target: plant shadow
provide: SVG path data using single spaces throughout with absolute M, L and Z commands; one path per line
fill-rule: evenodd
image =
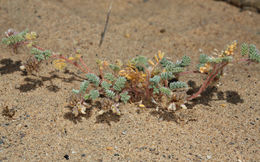
M 187 103 L 184 105 L 186 105 L 188 109 L 192 109 L 195 105 L 200 104 L 206 105 L 211 107 L 210 102 L 211 101 L 215 101 L 224 100 L 229 103 L 234 104 L 243 103 L 244 101 L 236 91 L 227 91 L 223 92 L 218 90 L 219 89 L 215 86 L 210 86 L 202 93 L 201 93 L 200 97 L 191 100 L 191 103 Z M 150 114 L 155 117 L 164 121 L 171 122 L 175 122 L 178 124 L 188 123 L 190 121 L 195 121 L 197 120 L 192 117 L 194 115 L 189 115 L 190 111 L 184 111 L 184 113 L 181 109 L 180 111 L 172 112 L 158 109 L 160 110 L 154 110 L 150 111 Z M 197 92 L 200 88 L 200 86 L 197 86 L 195 82 L 193 81 L 189 81 L 188 84 L 191 89 L 187 91 L 187 95 L 191 95 Z M 184 117 L 188 115 L 190 117 Z M 216 99 L 215 95 L 216 96 L 218 97 Z
M 38 74 L 37 79 L 35 79 L 30 77 L 26 77 L 24 80 L 26 83 L 20 85 L 17 89 L 21 92 L 26 92 L 37 89 L 38 88 L 44 86 L 44 82 L 50 82 L 50 85 L 46 86 L 47 89 L 52 92 L 57 92 L 61 89 L 56 85 L 54 85 L 53 80 L 55 79 L 59 79 L 63 81 L 64 82 L 71 83 L 74 81 L 82 81 L 84 78 L 81 77 L 72 72 L 66 71 L 63 73 L 70 75 L 70 77 L 66 78 L 65 77 L 61 77 L 58 75 L 53 72 L 55 71 L 48 73 L 51 75 L 47 77 L 45 76 L 39 76 Z
M 0 67 L 0 74 L 2 75 L 9 74 L 13 73 L 17 71 L 20 71 L 21 61 L 15 61 L 15 62 L 9 58 L 5 59 L 0 60 L 0 64 L 5 65 L 2 67 Z
M 227 91 L 223 92 L 218 90 L 218 87 L 214 86 L 209 86 L 211 87 L 207 87 L 207 88 L 205 91 L 201 93 L 200 97 L 191 100 L 192 103 L 190 104 L 186 104 L 188 108 L 192 109 L 195 105 L 200 104 L 202 104 L 207 106 L 211 106 L 209 101 L 213 101 L 226 100 L 226 102 L 237 105 L 239 103 L 244 103 L 244 101 L 239 94 L 235 91 Z M 188 85 L 192 88 L 186 92 L 188 93 L 186 94 L 191 95 L 197 92 L 200 88 L 200 86 L 197 86 L 195 82 L 193 81 L 188 81 Z M 217 98 L 218 99 L 213 99 L 213 98 L 216 94 Z
M 151 115 L 157 117 L 158 119 L 162 119 L 163 121 L 172 122 L 172 121 L 178 123 L 180 122 L 180 117 L 173 112 L 159 110 L 159 111 L 154 110 L 150 112 Z
M 110 126 L 111 126 L 111 122 L 115 122 L 115 123 L 120 121 L 120 116 L 115 114 L 110 110 L 111 111 L 106 112 L 101 115 L 96 116 L 96 123 L 105 123 L 109 125 Z
M 111 122 L 119 122 L 120 120 L 120 116 L 115 114 L 111 111 L 108 111 L 100 115 L 97 115 L 96 118 L 96 122 L 94 123 L 104 123 L 109 125 L 110 126 L 111 126 Z M 65 117 L 63 118 L 71 121 L 75 124 L 82 122 L 82 120 L 83 118 L 88 119 L 92 116 L 92 109 L 88 109 L 87 111 L 86 109 L 86 114 L 79 114 L 76 116 L 72 111 L 70 112 L 65 113 L 63 117 Z M 68 106 L 66 107 L 70 109 L 71 111 L 72 109 L 72 107 Z
M 80 121 L 81 123 L 83 118 L 87 119 L 91 117 L 92 113 L 91 110 L 87 110 L 86 113 L 87 114 L 80 114 L 77 116 L 71 112 L 69 112 L 65 113 L 63 117 L 65 117 L 63 118 L 71 121 L 75 124 L 79 123 Z

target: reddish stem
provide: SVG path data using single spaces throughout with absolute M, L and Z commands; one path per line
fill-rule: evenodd
M 99 67 L 99 71 L 101 79 L 102 81 L 104 77 L 103 76 L 103 70 L 101 68 L 103 67 Z
M 53 53 L 51 57 L 55 58 L 59 58 L 64 60 L 69 63 L 75 66 L 83 72 L 85 73 L 89 73 L 91 72 L 88 68 L 87 66 L 82 59 L 82 58 L 79 59 L 80 63 L 84 66 L 85 69 L 84 69 L 76 62 L 74 62 L 61 55 L 54 54 Z M 39 50 L 44 51 L 44 49 L 36 45 L 32 45 L 33 47 L 38 49 Z M 29 42 L 21 42 L 24 44 L 29 44 Z
M 86 64 L 84 62 L 82 58 L 79 59 L 81 63 L 88 72 L 88 73 L 92 73 L 88 68 Z
M 85 70 L 76 62 L 74 62 L 65 57 L 61 55 L 58 55 L 54 54 L 50 57 L 62 59 L 71 64 L 75 66 L 83 72 L 85 73 L 89 73 L 89 72 Z
M 149 85 L 150 73 L 147 69 L 146 83 L 145 90 L 146 94 L 146 98 L 149 99 L 150 97 Z
M 194 94 L 186 100 L 191 100 L 198 97 L 212 82 L 215 78 L 219 72 L 221 70 L 229 63 L 227 62 L 224 63 L 221 63 L 219 66 L 215 65 L 212 71 L 212 73 L 208 76 L 206 80 L 201 87 L 198 92 Z

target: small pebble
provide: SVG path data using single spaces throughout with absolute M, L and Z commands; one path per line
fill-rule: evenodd
M 213 157 L 211 155 L 207 155 L 207 159 L 211 159 Z
M 165 29 L 161 29 L 160 32 L 161 33 L 165 33 L 167 31 Z
M 85 154 L 81 154 L 81 157 L 85 157 L 87 155 Z
M 69 160 L 69 155 L 65 154 L 67 155 L 64 155 L 64 158 L 67 160 Z
M 125 130 L 121 133 L 124 135 L 126 135 L 127 131 Z
M 2 125 L 5 126 L 3 127 L 11 125 L 8 123 L 6 123 Z
M 154 148 L 149 148 L 149 152 L 150 150 L 151 152 L 157 150 Z
M 23 138 L 27 135 L 25 133 L 20 132 L 20 138 Z
M 255 125 L 255 123 L 254 122 L 250 122 L 251 125 Z
M 115 153 L 114 156 L 121 156 L 117 153 Z
M 236 143 L 232 142 L 229 142 L 229 145 L 234 145 Z
M 127 32 L 125 35 L 125 38 L 129 38 L 130 36 L 129 32 L 128 34 Z
M 113 147 L 106 147 L 106 150 L 113 150 Z

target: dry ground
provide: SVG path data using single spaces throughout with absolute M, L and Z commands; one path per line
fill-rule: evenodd
M 260 104 L 259 100 L 260 84 L 260 66 L 253 64 L 248 66 L 240 65 L 229 66 L 226 71 L 226 75 L 221 80 L 222 85 L 211 89 L 200 98 L 190 103 L 188 110 L 177 112 L 186 122 L 182 124 L 176 124 L 174 114 L 156 114 L 153 109 L 143 110 L 139 112 L 137 107 L 133 105 L 122 106 L 123 115 L 119 118 L 115 117 L 99 117 L 94 111 L 80 121 L 72 120 L 66 102 L 73 88 L 78 88 L 84 76 L 79 74 L 71 68 L 69 73 L 57 72 L 50 66 L 44 66 L 37 76 L 24 76 L 19 69 L 21 62 L 27 58 L 28 54 L 25 49 L 20 49 L 17 55 L 4 46 L 0 44 L 0 110 L 7 106 L 16 110 L 13 121 L 0 115 L 0 161 L 62 161 L 68 158 L 72 161 L 204 161 L 259 161 L 259 149 L 260 139 L 259 132 Z M 9 27 L 21 31 L 27 28 L 40 34 L 38 42 L 42 47 L 68 55 L 72 54 L 76 48 L 80 48 L 84 54 L 85 61 L 91 68 L 95 67 L 95 60 L 100 59 L 113 60 L 119 58 L 125 61 L 137 55 L 153 56 L 158 50 L 163 50 L 171 59 L 176 60 L 185 54 L 193 58 L 194 68 L 200 51 L 210 54 L 215 48 L 221 50 L 232 41 L 253 43 L 260 48 L 260 14 L 248 11 L 243 11 L 226 3 L 209 0 L 142 0 L 114 1 L 109 27 L 102 48 L 98 47 L 101 32 L 103 28 L 109 1 L 103 0 L 0 0 L 0 33 L 4 33 Z M 181 79 L 200 85 L 201 81 L 197 75 L 191 75 Z M 125 34 L 130 34 L 129 38 L 125 38 Z

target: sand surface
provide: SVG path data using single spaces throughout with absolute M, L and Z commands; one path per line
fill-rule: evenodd
M 119 117 L 114 116 L 100 117 L 95 110 L 80 120 L 73 120 L 66 101 L 70 95 L 73 88 L 78 88 L 84 76 L 71 67 L 67 73 L 55 71 L 51 65 L 42 67 L 41 71 L 35 76 L 25 75 L 19 70 L 19 66 L 28 56 L 28 52 L 23 48 L 16 54 L 4 45 L 0 45 L 0 110 L 7 106 L 16 111 L 13 119 L 0 115 L 0 161 L 65 161 L 67 157 L 70 161 L 205 161 L 260 161 L 259 153 L 260 139 L 260 100 L 260 65 L 252 64 L 247 66 L 243 64 L 230 66 L 225 70 L 226 75 L 221 79 L 221 86 L 211 88 L 199 98 L 189 103 L 187 110 L 181 110 L 175 113 L 183 119 L 183 123 L 176 123 L 176 116 L 170 113 L 158 114 L 152 109 L 141 110 L 133 104 L 129 104 L 121 108 L 123 115 Z M 109 0 L 0 0 L 0 32 L 2 38 L 9 27 L 21 31 L 26 28 L 39 34 L 38 44 L 45 48 L 69 56 L 78 48 L 83 52 L 85 61 L 93 70 L 96 66 L 95 61 L 102 58 L 111 61 L 119 58 L 125 61 L 137 55 L 153 56 L 158 50 L 162 50 L 169 57 L 175 61 L 185 54 L 192 58 L 192 64 L 190 68 L 196 66 L 200 52 L 211 54 L 216 49 L 221 50 L 229 43 L 233 41 L 253 43 L 260 49 L 260 15 L 254 12 L 241 10 L 224 2 L 209 0 L 115 0 L 113 6 L 108 29 L 102 47 L 98 47 L 100 36 L 104 26 Z M 200 75 L 188 75 L 180 80 L 194 82 L 198 88 L 201 83 Z

